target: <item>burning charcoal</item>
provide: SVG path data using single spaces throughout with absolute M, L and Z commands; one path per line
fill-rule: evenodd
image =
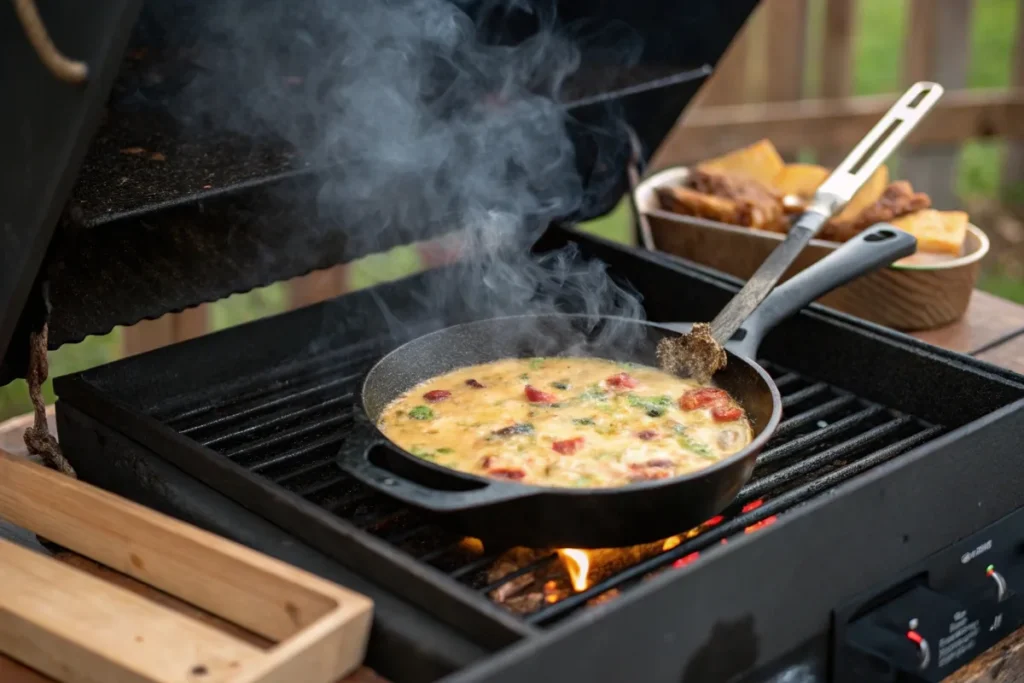
M 534 591 L 521 595 L 515 596 L 501 603 L 504 607 L 514 614 L 521 615 L 525 615 L 530 614 L 538 610 L 545 601 L 545 594 L 541 591 Z
M 532 573 L 528 573 L 517 577 L 501 585 L 489 593 L 490 598 L 500 603 L 505 603 L 514 596 L 533 584 L 535 580 Z

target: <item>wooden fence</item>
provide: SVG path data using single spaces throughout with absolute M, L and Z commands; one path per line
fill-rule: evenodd
M 766 137 L 787 157 L 810 148 L 822 164 L 836 163 L 867 132 L 899 94 L 853 97 L 855 35 L 872 27 L 857 27 L 857 0 L 764 0 L 732 45 L 714 75 L 651 162 L 654 168 L 708 158 Z M 1011 61 L 1011 87 L 998 90 L 967 90 L 971 20 L 975 7 L 990 0 L 905 0 L 908 12 L 903 39 L 903 81 L 934 80 L 946 86 L 947 94 L 903 148 L 900 175 L 931 195 L 937 208 L 953 208 L 956 204 L 953 186 L 959 150 L 965 141 L 981 138 L 999 138 L 1011 142 L 1004 169 L 1004 179 L 1024 180 L 1024 135 L 1024 0 L 1017 0 L 1015 45 L 1005 58 Z M 206 333 L 209 322 L 208 306 L 137 324 L 125 331 L 123 349 L 127 355 Z M 304 306 L 344 293 L 350 286 L 350 268 L 339 266 L 288 282 L 290 306 Z M 818 99 L 804 99 L 809 41 L 820 41 Z M 441 262 L 445 256 L 428 246 L 420 250 L 424 266 Z M 824 4 L 824 19 L 815 31 L 811 25 L 811 2 Z
M 714 75 L 652 161 L 655 168 L 708 158 L 767 137 L 788 157 L 810 148 L 824 165 L 837 162 L 865 134 L 899 94 L 853 97 L 856 35 L 874 29 L 857 25 L 857 0 L 764 0 L 727 52 Z M 1011 81 L 1008 88 L 996 90 L 966 90 L 971 54 L 972 15 L 988 0 L 905 0 L 907 13 L 902 48 L 902 81 L 907 85 L 923 79 L 941 83 L 948 92 L 906 144 L 901 154 L 900 175 L 931 195 L 938 208 L 953 208 L 957 202 L 953 189 L 959 149 L 968 140 L 984 138 L 1024 141 L 1024 0 L 1017 0 L 1015 44 L 1005 57 L 1010 63 Z M 818 41 L 818 99 L 806 99 L 809 42 Z M 1021 150 L 1013 143 L 1003 171 L 1004 180 L 1024 180 Z M 812 1 L 825 11 L 817 31 L 810 31 Z

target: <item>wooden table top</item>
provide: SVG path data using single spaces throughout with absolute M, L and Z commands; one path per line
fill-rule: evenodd
M 986 361 L 1024 374 L 1024 307 L 984 293 L 975 291 L 968 314 L 961 321 L 939 329 L 913 334 L 921 340 L 955 351 L 970 354 Z M 946 683 L 1012 683 L 1024 681 L 1024 627 L 1009 636 L 973 662 L 946 679 Z M 129 578 L 111 571 L 73 553 L 64 553 L 56 558 L 90 573 L 145 595 L 157 596 L 160 601 L 183 611 L 192 611 L 191 607 Z M 0 654 L 0 680 L 4 683 L 42 683 L 52 681 Z M 0 424 L 0 447 L 16 453 L 25 451 L 19 437 L 31 420 L 26 416 Z M 344 683 L 387 683 L 368 668 L 364 668 L 345 679 Z

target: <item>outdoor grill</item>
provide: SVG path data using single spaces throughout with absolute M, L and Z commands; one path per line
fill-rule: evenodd
M 812 307 L 769 334 L 760 359 L 783 393 L 785 419 L 734 505 L 698 527 L 648 545 L 590 551 L 493 547 L 453 532 L 442 519 L 402 505 L 346 476 L 333 459 L 350 431 L 364 373 L 388 350 L 425 332 L 481 316 L 481 310 L 453 303 L 442 311 L 424 310 L 421 297 L 458 263 L 55 380 L 62 449 L 81 478 L 360 590 L 376 601 L 376 617 L 366 664 L 395 682 L 432 680 L 787 681 L 893 680 L 913 650 L 891 656 L 888 671 L 870 654 L 900 641 L 872 640 L 864 616 L 895 609 L 893 598 L 917 590 L 953 595 L 981 620 L 998 607 L 1002 625 L 980 633 L 942 666 L 952 671 L 1024 622 L 1024 610 L 1016 594 L 996 607 L 980 565 L 997 563 L 1011 588 L 1024 581 L 1024 513 L 1019 511 L 1024 481 L 1018 446 L 1024 434 L 1024 377 L 819 307 Z M 40 5 L 52 37 L 71 54 L 92 55 L 90 83 L 78 91 L 50 80 L 27 46 L 14 46 L 16 26 L 0 21 L 0 45 L 22 61 L 13 87 L 24 96 L 20 120 L 42 111 L 55 140 L 33 164 L 18 147 L 0 185 L 0 205 L 12 207 L 15 251 L 2 262 L 4 381 L 26 374 L 30 334 L 47 322 L 51 349 L 83 337 L 357 258 L 370 249 L 333 216 L 310 220 L 308 209 L 329 170 L 305 164 L 278 142 L 223 132 L 193 138 L 160 106 L 160 88 L 174 88 L 175 60 L 152 31 L 152 7 L 126 1 L 94 3 L 87 10 Z M 738 281 L 681 260 L 611 243 L 571 228 L 575 221 L 607 212 L 624 190 L 632 129 L 647 152 L 657 146 L 756 3 L 716 10 L 713 3 L 682 2 L 674 11 L 653 0 L 625 9 L 595 2 L 594 14 L 638 26 L 649 44 L 638 64 L 585 66 L 570 105 L 578 163 L 591 180 L 584 210 L 550 225 L 532 248 L 537 257 L 571 246 L 638 292 L 651 321 L 710 320 L 738 287 Z M 142 173 L 123 149 L 142 142 L 168 157 L 156 172 Z M 670 49 L 699 24 L 705 35 L 694 47 Z M 580 14 L 580 3 L 564 3 L 563 14 Z M 146 61 L 139 40 L 161 57 Z

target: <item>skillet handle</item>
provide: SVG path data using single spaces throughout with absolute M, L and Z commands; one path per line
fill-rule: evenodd
M 394 445 L 384 438 L 372 423 L 358 411 L 352 431 L 344 441 L 335 460 L 342 470 L 374 489 L 410 505 L 438 513 L 455 512 L 535 495 L 536 487 L 490 480 L 481 481 L 451 470 L 423 463 L 422 467 L 440 470 L 441 474 L 457 481 L 462 485 L 479 485 L 467 490 L 444 490 L 434 488 L 409 480 L 371 462 L 370 453 L 378 447 L 397 449 Z M 410 454 L 403 454 L 405 458 L 416 458 Z
M 747 319 L 741 329 L 742 336 L 727 344 L 727 348 L 735 354 L 754 359 L 765 335 L 779 323 L 825 294 L 859 277 L 915 252 L 916 240 L 913 236 L 886 223 L 878 223 L 842 245 L 833 252 L 778 286 Z

